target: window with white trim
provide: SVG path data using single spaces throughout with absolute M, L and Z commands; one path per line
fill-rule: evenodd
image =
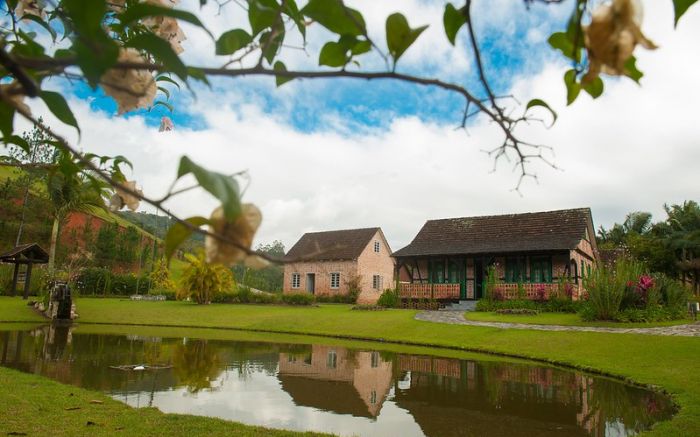
M 292 276 L 291 280 L 291 284 L 292 288 L 296 289 L 300 288 L 300 274 L 298 273 L 293 273 Z
M 380 251 L 380 243 L 379 241 L 375 241 L 374 244 L 374 251 L 375 253 L 379 253 Z
M 379 275 L 373 275 L 373 280 L 372 284 L 373 289 L 377 290 L 381 290 L 383 285 L 383 277 Z
M 335 289 L 339 288 L 340 282 L 340 273 L 330 273 L 330 288 Z

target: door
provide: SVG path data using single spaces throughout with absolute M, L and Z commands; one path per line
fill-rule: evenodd
M 480 299 L 483 297 L 484 281 L 484 265 L 482 259 L 475 259 L 474 262 L 475 299 Z
M 307 273 L 306 276 L 306 291 L 311 292 L 309 293 L 314 294 L 315 290 L 315 274 L 313 273 Z

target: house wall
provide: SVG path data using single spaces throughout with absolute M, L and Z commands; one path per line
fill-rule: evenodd
M 356 261 L 320 261 L 288 263 L 284 267 L 284 293 L 291 293 L 306 292 L 306 273 L 315 273 L 315 295 L 343 295 L 349 292 L 348 282 L 359 276 L 359 284 L 361 291 L 358 297 L 358 303 L 366 304 L 376 302 L 384 288 L 393 288 L 394 261 L 391 257 L 391 250 L 379 230 L 363 250 Z M 336 289 L 330 289 L 330 273 L 340 272 L 340 287 Z M 300 286 L 297 290 L 292 288 L 292 273 L 300 273 Z M 373 275 L 380 275 L 383 279 L 381 289 L 373 289 Z M 380 253 L 374 252 L 374 241 L 380 241 Z
M 391 256 L 391 250 L 387 243 L 379 231 L 378 231 L 361 253 L 357 261 L 357 273 L 360 278 L 360 282 L 361 292 L 358 298 L 358 303 L 363 304 L 375 303 L 383 291 L 388 288 L 394 288 L 394 260 Z M 373 275 L 378 275 L 383 279 L 379 289 L 373 289 Z M 374 251 L 374 245 L 377 240 L 380 244 L 380 250 L 378 253 Z
M 284 293 L 294 293 L 307 292 L 307 273 L 315 273 L 315 295 L 328 295 L 347 294 L 349 290 L 348 282 L 357 275 L 357 261 L 315 261 L 312 262 L 287 263 L 284 267 L 284 282 L 283 289 Z M 330 273 L 340 273 L 340 281 L 339 288 L 335 289 L 330 289 Z M 292 288 L 292 273 L 300 273 L 300 287 L 296 289 Z

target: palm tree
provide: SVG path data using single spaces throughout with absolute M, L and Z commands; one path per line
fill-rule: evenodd
M 56 248 L 58 240 L 60 226 L 71 211 L 89 212 L 95 208 L 106 208 L 104 200 L 107 194 L 107 186 L 89 175 L 77 173 L 67 175 L 59 170 L 50 174 L 47 180 L 47 191 L 52 207 L 53 222 L 50 245 L 48 268 L 51 273 L 54 269 Z

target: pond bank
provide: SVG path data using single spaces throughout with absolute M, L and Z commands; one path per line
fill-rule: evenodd
M 614 375 L 630 379 L 637 383 L 662 387 L 672 393 L 681 410 L 673 420 L 661 423 L 645 435 L 668 436 L 700 435 L 700 379 L 693 377 L 699 370 L 700 340 L 694 337 L 656 336 L 599 332 L 582 332 L 500 329 L 491 327 L 430 323 L 414 320 L 416 311 L 396 310 L 372 312 L 352 311 L 349 305 L 325 305 L 315 308 L 298 308 L 251 305 L 217 305 L 201 306 L 180 302 L 133 302 L 114 299 L 78 299 L 78 310 L 81 323 L 167 326 L 171 329 L 182 329 L 176 327 L 203 327 L 259 331 L 269 331 L 342 337 L 495 353 L 531 359 Z M 0 312 L 9 320 L 37 321 L 29 315 L 27 306 L 23 309 L 9 298 L 0 298 Z

